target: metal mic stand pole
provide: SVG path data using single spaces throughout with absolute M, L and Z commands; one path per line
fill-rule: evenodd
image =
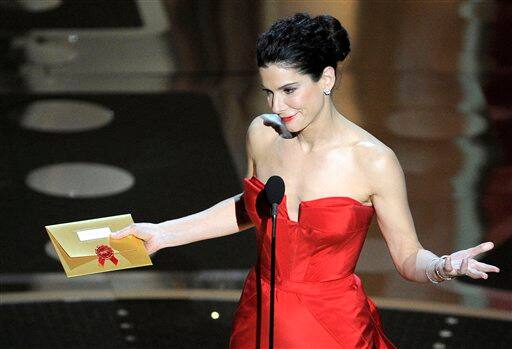
M 269 324 L 269 348 L 273 349 L 274 335 L 274 304 L 275 282 L 275 273 L 276 251 L 276 226 L 277 210 L 278 204 L 273 203 L 272 206 L 272 228 L 271 251 L 271 263 L 270 267 L 271 271 L 270 280 L 270 308 L 269 317 L 270 315 Z

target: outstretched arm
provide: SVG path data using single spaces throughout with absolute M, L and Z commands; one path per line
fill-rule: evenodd
M 166 221 L 158 224 L 148 223 L 136 223 L 111 235 L 112 238 L 119 239 L 131 234 L 143 240 L 146 248 L 149 254 L 153 253 L 163 248 L 177 246 L 208 239 L 229 235 L 251 227 L 252 223 L 246 215 L 242 193 L 222 201 L 211 207 L 205 210 L 182 218 Z
M 111 235 L 112 238 L 119 239 L 131 234 L 143 240 L 146 248 L 149 254 L 153 253 L 163 248 L 177 246 L 199 241 L 229 235 L 250 228 L 253 224 L 247 214 L 245 208 L 243 193 L 241 193 L 222 201 L 203 211 L 177 219 L 169 220 L 158 224 L 148 223 L 136 223 Z M 252 148 L 249 135 L 251 130 L 249 130 L 247 140 L 247 157 L 248 161 L 247 172 L 247 177 L 251 177 L 253 173 L 253 161 Z
M 239 194 L 222 201 L 204 211 L 181 218 L 167 221 L 159 224 L 162 233 L 159 239 L 160 248 L 177 246 L 203 240 L 229 235 L 250 228 L 252 224 L 246 213 L 243 198 L 243 194 Z
M 437 255 L 423 248 L 418 239 L 415 229 L 407 198 L 405 179 L 402 169 L 394 153 L 388 148 L 384 150 L 373 151 L 369 173 L 373 186 L 372 201 L 376 212 L 378 225 L 383 235 L 395 265 L 400 274 L 407 280 L 419 282 L 428 282 L 429 278 L 435 281 L 442 281 L 441 277 L 449 277 L 467 275 L 473 278 L 487 278 L 487 272 L 500 272 L 497 267 L 479 262 L 473 258 L 480 253 L 491 250 L 494 245 L 490 242 L 484 243 L 475 247 L 453 253 L 445 259 L 440 259 Z

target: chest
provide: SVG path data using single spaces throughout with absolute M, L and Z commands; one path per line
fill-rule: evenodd
M 285 185 L 285 190 L 287 210 L 290 218 L 296 220 L 298 217 L 301 203 L 327 197 L 348 197 L 364 204 L 371 204 L 369 188 L 364 171 L 359 164 L 357 157 L 351 149 L 332 149 L 304 154 L 296 151 L 277 147 L 255 159 L 255 171 L 254 175 L 264 182 L 272 175 L 277 175 L 283 178 Z

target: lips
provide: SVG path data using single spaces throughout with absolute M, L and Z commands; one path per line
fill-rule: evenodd
M 281 117 L 281 120 L 286 123 L 286 122 L 290 122 L 295 116 L 296 114 L 293 115 L 284 117 Z

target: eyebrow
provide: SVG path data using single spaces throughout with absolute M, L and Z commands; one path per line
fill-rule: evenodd
M 277 90 L 283 90 L 291 86 L 291 85 L 298 84 L 298 82 L 291 82 L 293 83 L 288 83 L 278 88 Z M 271 91 L 271 90 L 260 84 L 260 86 L 262 90 Z

